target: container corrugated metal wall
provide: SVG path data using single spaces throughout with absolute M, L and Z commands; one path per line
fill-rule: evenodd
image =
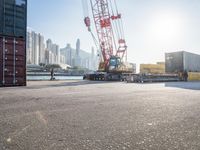
M 181 72 L 187 70 L 185 71 L 192 72 L 200 72 L 200 55 L 187 52 L 183 51 L 180 52 L 168 53 L 165 54 L 166 68 L 166 72 L 169 73 L 176 73 Z
M 159 74 L 164 74 L 165 72 L 165 64 L 140 64 L 140 73 L 144 73 Z
M 165 69 L 166 73 L 175 73 L 183 71 L 184 68 L 183 63 L 183 52 L 176 52 L 172 53 L 166 53 L 165 56 Z
M 200 72 L 200 55 L 195 54 L 187 52 L 183 52 L 184 62 L 183 61 L 184 65 L 184 70 L 187 70 L 189 72 Z
M 0 0 L 0 87 L 3 86 L 25 86 L 26 84 L 26 41 L 27 11 L 27 0 Z
M 7 37 L 1 37 L 0 35 L 0 47 L 1 51 L 0 56 L 0 70 L 2 70 L 0 74 L 0 86 L 25 86 L 26 84 L 26 61 L 25 57 L 26 53 L 25 54 L 26 46 L 26 42 L 25 40 L 21 38 Z

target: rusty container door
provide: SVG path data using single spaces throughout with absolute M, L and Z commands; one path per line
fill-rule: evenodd
M 25 86 L 26 84 L 26 54 L 25 49 L 26 51 L 26 45 L 25 40 L 21 38 L 9 37 L 0 37 L 1 46 L 0 47 L 1 54 L 0 55 L 1 65 L 0 70 L 1 68 L 0 82 L 1 80 L 0 86 Z

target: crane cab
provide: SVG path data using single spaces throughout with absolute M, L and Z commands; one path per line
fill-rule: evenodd
M 121 63 L 121 61 L 120 57 L 112 56 L 109 61 L 109 70 L 117 70 L 119 67 Z

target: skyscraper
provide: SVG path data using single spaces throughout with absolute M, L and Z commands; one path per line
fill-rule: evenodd
M 49 52 L 51 52 L 47 49 L 45 49 L 45 63 L 46 65 L 50 63 L 50 56 Z
M 39 34 L 34 31 L 33 31 L 29 28 L 28 27 L 26 44 L 27 46 L 27 52 L 26 50 L 27 56 L 27 63 L 30 64 L 34 64 L 39 65 L 41 63 L 45 63 L 45 49 L 44 36 L 39 33 Z
M 27 64 L 32 64 L 32 36 L 30 31 L 27 31 L 27 34 L 26 39 L 27 37 L 26 42 L 27 40 L 26 45 L 26 50 Z
M 88 66 L 88 62 L 90 62 L 91 58 L 91 53 L 89 53 L 85 51 L 80 49 L 80 40 L 77 40 L 76 44 L 76 48 L 72 48 L 70 44 L 69 45 L 68 43 L 66 47 L 61 49 L 61 55 L 64 56 L 65 56 L 65 64 L 67 64 L 73 67 L 79 67 L 86 68 L 90 67 L 90 63 Z
M 46 42 L 47 50 L 51 50 L 52 46 L 53 43 L 52 43 L 51 39 L 48 39 Z
M 64 55 L 60 55 L 60 63 L 62 64 L 66 64 L 66 57 Z
M 47 47 L 46 50 L 47 51 L 49 52 L 45 52 L 47 53 L 45 54 L 49 56 L 46 56 L 46 63 L 49 64 L 60 64 L 60 49 L 58 45 L 53 43 L 51 39 L 48 39 L 46 42 Z M 47 58 L 49 58 L 48 62 L 47 59 Z
M 56 49 L 57 60 L 57 64 L 60 64 L 60 49 L 58 45 L 57 44 Z
M 76 46 L 76 55 L 79 56 L 80 56 L 80 39 L 77 39 Z
M 44 59 L 45 55 L 45 50 L 44 37 L 40 34 L 38 35 L 39 39 L 39 63 L 45 63 L 45 57 Z
M 81 66 L 81 62 L 80 51 L 80 39 L 77 39 L 76 46 L 76 51 L 75 62 L 75 66 Z
M 38 65 L 39 65 L 39 38 L 38 34 L 33 31 L 31 32 L 32 36 L 32 63 Z
M 66 52 L 65 57 L 66 55 L 66 64 L 70 64 L 68 65 L 72 66 L 72 49 L 70 44 L 67 44 Z
M 54 54 L 54 58 L 53 62 L 56 64 L 59 64 L 60 62 L 60 50 L 58 45 L 56 44 L 52 44 L 51 50 L 50 51 Z

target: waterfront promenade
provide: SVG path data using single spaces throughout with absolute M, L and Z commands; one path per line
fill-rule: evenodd
M 28 82 L 28 87 L 20 87 L 0 88 L 0 150 L 7 150 L 88 150 L 112 150 L 157 149 L 200 149 L 200 86 L 200 82 L 188 82 L 145 84 L 129 84 L 121 82 L 106 82 L 84 81 L 37 81 L 35 82 Z

